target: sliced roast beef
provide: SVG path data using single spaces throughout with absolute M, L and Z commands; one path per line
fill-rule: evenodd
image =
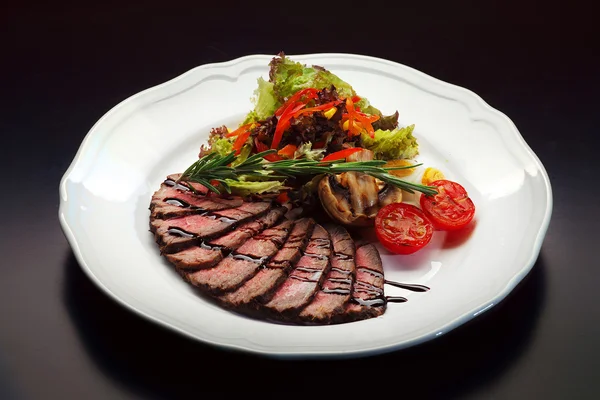
M 353 320 L 357 320 L 376 317 L 384 313 L 386 308 L 386 303 L 384 295 L 384 272 L 379 252 L 373 244 L 368 244 L 358 248 L 356 252 L 356 280 L 353 287 L 351 300 L 347 305 L 343 317 L 344 321 Z
M 263 216 L 255 220 L 244 223 L 234 230 L 222 236 L 212 240 L 209 243 L 210 246 L 215 246 L 227 251 L 231 251 L 236 249 L 249 239 L 265 229 L 271 227 L 280 220 L 287 211 L 287 208 L 283 207 L 278 207 L 273 209 Z
M 167 259 L 175 265 L 178 270 L 194 270 L 213 267 L 213 266 L 223 259 L 223 254 L 220 248 L 207 246 L 201 243 L 199 246 L 193 246 L 177 253 L 165 255 Z
M 159 190 L 154 193 L 150 206 L 151 214 L 151 218 L 165 219 L 197 213 L 204 211 L 214 211 L 241 206 L 243 202 L 241 198 L 232 196 L 226 198 L 222 196 L 211 196 L 197 195 L 190 191 L 179 190 L 174 187 L 163 184 Z
M 331 268 L 321 288 L 317 293 L 311 303 L 304 308 L 299 315 L 300 319 L 311 322 L 325 323 L 329 323 L 335 320 L 338 315 L 344 312 L 346 304 L 350 299 L 355 272 L 355 247 L 354 242 L 344 227 L 337 225 L 326 226 L 331 238 L 333 250 L 333 254 L 331 258 Z
M 270 301 L 265 304 L 265 308 L 272 313 L 273 317 L 278 318 L 291 318 L 311 301 L 316 293 L 319 289 L 321 283 L 328 272 L 330 267 L 329 259 L 331 251 L 331 244 L 328 233 L 321 225 L 316 225 L 306 249 L 287 279 L 283 283 L 275 292 Z
M 216 295 L 235 290 L 256 274 L 261 266 L 265 264 L 278 250 L 279 246 L 285 241 L 293 224 L 292 221 L 287 220 L 272 228 L 267 229 L 260 234 L 250 239 L 213 268 L 205 269 L 189 274 L 188 279 L 191 283 L 202 288 L 212 294 Z
M 201 243 L 197 246 L 190 247 L 174 254 L 166 254 L 167 259 L 173 263 L 179 270 L 194 270 L 212 267 L 220 261 L 231 251 L 236 249 L 244 243 L 248 238 L 261 231 L 274 225 L 284 214 L 288 210 L 284 207 L 279 207 L 271 210 L 263 216 L 242 225 L 237 229 L 218 238 L 211 241 L 207 244 Z
M 239 289 L 221 296 L 219 299 L 225 306 L 232 308 L 246 307 L 252 309 L 258 308 L 259 304 L 268 301 L 270 296 L 279 285 L 287 278 L 289 269 L 298 261 L 301 256 L 301 252 L 305 249 L 314 226 L 314 220 L 310 218 L 306 218 L 296 221 L 291 232 L 283 246 L 267 264 L 265 268 L 260 269 L 257 274 L 243 284 Z
M 150 206 L 150 227 L 164 255 L 187 281 L 214 297 L 223 306 L 249 315 L 289 322 L 309 324 L 329 324 L 353 321 L 380 316 L 386 311 L 385 282 L 381 259 L 375 246 L 371 244 L 357 244 L 343 227 L 336 225 L 319 226 L 312 218 L 295 219 L 299 210 L 288 207 L 273 207 L 273 201 L 244 201 L 239 197 L 214 195 L 201 185 L 177 180 L 181 175 L 175 174 L 169 176 L 153 196 Z
M 211 239 L 224 234 L 234 228 L 239 224 L 245 222 L 250 219 L 261 215 L 268 211 L 270 207 L 270 203 L 266 202 L 256 202 L 252 203 L 245 203 L 241 206 L 232 210 L 239 210 L 228 214 L 230 216 L 222 216 L 227 210 L 219 211 L 220 215 L 210 213 L 195 215 L 191 215 L 165 220 L 160 220 L 156 219 L 151 222 L 152 229 L 155 233 L 156 241 L 160 244 L 162 253 L 172 253 L 194 244 L 198 244 L 200 239 Z

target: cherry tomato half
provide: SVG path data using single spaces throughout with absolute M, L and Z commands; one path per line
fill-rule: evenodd
M 434 229 L 433 225 L 421 209 L 410 204 L 402 203 L 392 203 L 380 209 L 375 219 L 375 228 L 376 234 L 379 240 L 385 248 L 392 252 L 400 254 L 412 254 L 425 246 L 431 240 Z
M 420 202 L 421 207 L 437 229 L 450 231 L 462 229 L 471 222 L 475 213 L 475 207 L 463 186 L 455 182 L 447 180 L 438 180 L 430 183 L 430 186 L 435 186 L 439 192 L 436 195 L 430 196 L 421 195 Z

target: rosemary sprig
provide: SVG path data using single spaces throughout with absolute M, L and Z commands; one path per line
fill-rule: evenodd
M 253 155 L 234 167 L 229 165 L 236 159 L 233 152 L 225 156 L 213 153 L 204 156 L 190 166 L 181 176 L 180 180 L 200 183 L 215 193 L 220 194 L 220 190 L 210 182 L 219 182 L 227 193 L 231 193 L 231 189 L 226 180 L 238 180 L 242 175 L 246 176 L 276 179 L 283 179 L 309 175 L 328 174 L 337 174 L 345 172 L 361 172 L 372 176 L 382 181 L 412 193 L 416 191 L 429 195 L 434 195 L 438 191 L 433 187 L 412 183 L 401 179 L 389 173 L 390 171 L 417 167 L 422 164 L 397 167 L 382 167 L 387 161 L 379 160 L 348 162 L 338 160 L 325 162 L 321 161 L 302 159 L 292 159 L 269 162 L 265 161 L 263 157 L 277 152 L 271 149 Z

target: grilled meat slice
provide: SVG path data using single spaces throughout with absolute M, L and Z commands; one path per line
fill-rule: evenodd
M 191 215 L 165 220 L 155 219 L 151 221 L 156 240 L 161 247 L 161 252 L 166 253 L 172 253 L 199 243 L 199 239 L 211 239 L 222 235 L 248 220 L 259 216 L 267 212 L 271 206 L 269 202 L 255 202 L 253 203 L 244 203 L 238 208 L 220 211 L 212 213 Z
M 355 273 L 355 245 L 347 230 L 338 225 L 329 225 L 326 226 L 331 238 L 333 249 L 333 253 L 331 257 L 331 268 L 324 281 L 321 290 L 318 291 L 311 303 L 306 306 L 299 314 L 299 318 L 305 321 L 316 323 L 330 323 L 334 321 L 338 315 L 344 312 L 346 304 L 350 299 Z
M 193 284 L 200 287 L 210 293 L 216 295 L 235 290 L 256 274 L 261 266 L 265 264 L 278 250 L 281 245 L 286 239 L 293 224 L 293 221 L 285 221 L 280 224 L 272 228 L 266 230 L 250 239 L 213 268 L 205 269 L 192 273 L 187 276 L 188 280 Z
M 346 309 L 342 317 L 344 321 L 358 320 L 376 317 L 382 315 L 386 309 L 386 303 L 384 295 L 384 272 L 379 252 L 373 244 L 367 244 L 356 249 L 356 280 L 353 287 L 351 301 L 347 304 Z
M 209 268 L 215 265 L 220 261 L 230 252 L 241 246 L 247 239 L 263 230 L 272 226 L 282 217 L 287 210 L 285 207 L 279 207 L 269 211 L 267 214 L 252 221 L 243 224 L 237 229 L 207 243 L 203 242 L 197 245 L 173 254 L 166 254 L 166 258 L 170 261 L 180 270 L 193 270 Z
M 304 253 L 292 271 L 289 276 L 277 290 L 269 302 L 265 303 L 265 308 L 270 311 L 274 318 L 292 318 L 304 307 L 310 302 L 318 290 L 330 267 L 329 259 L 331 251 L 331 244 L 328 232 L 321 225 L 316 225 L 306 249 Z
M 219 299 L 223 305 L 232 308 L 244 307 L 255 310 L 259 307 L 259 304 L 267 301 L 275 289 L 287 278 L 289 270 L 299 259 L 308 242 L 311 233 L 314 226 L 314 220 L 308 218 L 297 220 L 291 232 L 283 246 L 266 265 L 266 268 L 260 269 L 256 275 L 247 281 L 238 290 L 223 295 Z

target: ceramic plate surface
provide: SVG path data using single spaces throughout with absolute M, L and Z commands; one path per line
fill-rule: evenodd
M 448 178 L 459 182 L 467 189 L 477 208 L 476 219 L 471 235 L 462 241 L 437 231 L 427 248 L 410 256 L 394 256 L 382 250 L 386 278 L 396 281 L 418 283 L 432 287 L 428 293 L 414 293 L 387 286 L 385 294 L 406 296 L 408 303 L 390 304 L 384 316 L 364 321 L 328 326 L 292 326 L 269 323 L 236 315 L 205 300 L 161 257 L 149 229 L 149 200 L 167 174 L 181 172 L 196 159 L 200 145 L 206 141 L 210 128 L 222 125 L 236 126 L 253 106 L 251 100 L 258 76 L 268 77 L 268 63 L 273 56 L 253 55 L 223 63 L 200 66 L 172 80 L 135 95 L 113 108 L 92 127 L 60 184 L 60 222 L 82 268 L 97 285 L 124 306 L 164 326 L 210 344 L 274 356 L 301 357 L 328 356 L 358 356 L 396 350 L 437 337 L 484 312 L 503 299 L 531 269 L 537 257 L 550 220 L 553 194 L 544 167 L 508 118 L 468 90 L 441 81 L 406 66 L 377 58 L 345 54 L 290 55 L 296 61 L 324 66 L 351 84 L 356 91 L 387 115 L 399 109 L 401 126 L 416 124 L 414 133 L 420 144 L 419 162 L 441 169 Z

